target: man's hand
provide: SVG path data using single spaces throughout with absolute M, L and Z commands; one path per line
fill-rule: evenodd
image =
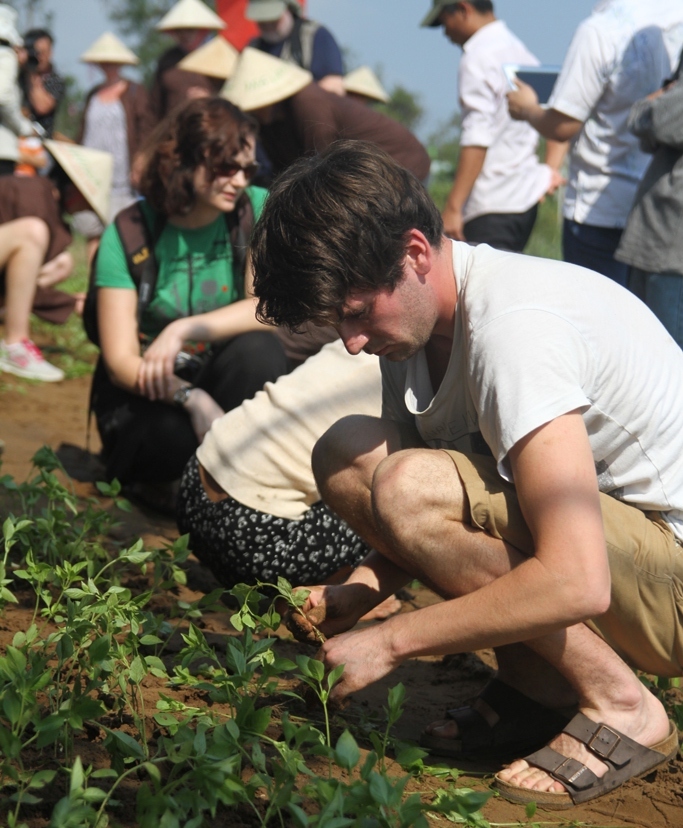
M 205 390 L 198 388 L 193 388 L 184 407 L 188 412 L 198 441 L 201 443 L 213 422 L 225 413 L 215 400 Z
M 507 94 L 509 114 L 514 120 L 525 121 L 529 121 L 533 113 L 537 111 L 539 107 L 538 97 L 534 89 L 529 85 L 517 79 L 516 78 L 515 83 L 517 88 Z
M 313 643 L 319 643 L 321 639 L 317 633 L 317 629 L 327 638 L 348 631 L 357 624 L 361 617 L 380 602 L 380 597 L 376 591 L 361 583 L 348 583 L 339 585 L 323 585 L 310 588 L 310 593 L 300 612 L 293 610 L 286 621 L 288 627 L 298 640 Z
M 362 630 L 353 631 L 328 639 L 322 646 L 317 657 L 323 661 L 326 669 L 331 671 L 340 664 L 344 664 L 344 672 L 340 680 L 332 690 L 330 698 L 332 702 L 339 704 L 351 693 L 358 691 L 383 678 L 399 666 L 400 661 L 393 657 L 389 634 L 391 620 Z
M 465 241 L 463 216 L 461 209 L 452 208 L 447 205 L 444 209 L 442 213 L 445 234 L 449 237 L 461 241 Z
M 559 187 L 564 185 L 567 183 L 567 179 L 563 176 L 561 172 L 551 167 L 551 176 L 549 185 L 544 196 L 553 196 Z

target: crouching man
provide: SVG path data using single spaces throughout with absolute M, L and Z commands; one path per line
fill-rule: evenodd
M 476 703 L 425 729 L 424 742 L 453 755 L 522 752 L 542 741 L 550 744 L 496 774 L 496 785 L 509 799 L 560 808 L 592 799 L 666 762 L 677 753 L 677 735 L 660 702 L 641 685 L 631 667 L 670 677 L 683 673 L 683 551 L 683 353 L 644 304 L 613 282 L 577 266 L 457 243 L 444 237 L 440 214 L 416 179 L 371 144 L 340 141 L 320 156 L 302 160 L 284 174 L 273 189 L 255 233 L 253 261 L 260 316 L 293 328 L 307 321 L 335 324 L 348 351 L 379 354 L 383 378 L 382 418 L 352 417 L 337 422 L 315 447 L 314 466 L 323 499 L 375 549 L 341 586 L 314 587 L 305 610 L 329 637 L 320 654 L 327 667 L 346 665 L 338 698 L 383 678 L 407 658 L 496 647 L 500 675 Z M 442 603 L 395 617 L 375 627 L 349 632 L 358 618 L 414 577 L 444 596 Z

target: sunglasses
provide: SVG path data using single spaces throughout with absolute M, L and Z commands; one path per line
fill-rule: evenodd
M 242 165 L 233 160 L 222 164 L 218 164 L 214 166 L 212 171 L 214 180 L 220 177 L 231 178 L 235 176 L 241 171 L 248 182 L 252 180 L 257 173 L 260 167 L 259 162 L 252 162 L 246 165 Z

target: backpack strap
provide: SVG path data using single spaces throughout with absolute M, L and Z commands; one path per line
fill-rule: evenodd
M 158 266 L 155 255 L 154 249 L 165 223 L 162 218 L 158 217 L 152 229 L 145 218 L 139 200 L 118 213 L 114 222 L 125 254 L 127 267 L 138 293 L 137 312 L 137 320 L 139 330 L 143 313 L 153 298 L 158 274 Z
M 280 57 L 284 60 L 298 65 L 305 69 L 310 69 L 313 57 L 313 46 L 315 35 L 320 27 L 319 23 L 294 15 L 294 26 L 291 34 L 284 44 Z
M 249 245 L 255 221 L 253 206 L 247 193 L 243 192 L 234 211 L 224 214 L 233 253 L 233 271 L 235 275 L 235 287 L 240 298 L 245 296 L 245 276 Z

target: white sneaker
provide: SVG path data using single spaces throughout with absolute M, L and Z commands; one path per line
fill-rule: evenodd
M 30 339 L 25 339 L 17 344 L 7 345 L 4 340 L 0 340 L 0 371 L 5 371 L 21 377 L 49 382 L 56 382 L 64 379 L 64 372 L 45 360 L 39 348 Z

